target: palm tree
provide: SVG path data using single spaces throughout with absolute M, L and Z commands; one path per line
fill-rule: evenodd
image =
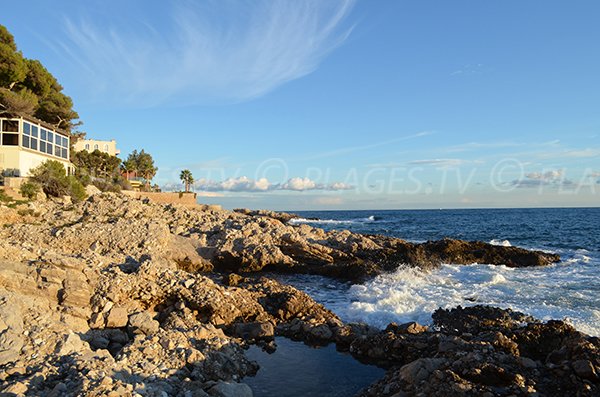
M 181 171 L 180 176 L 181 181 L 184 183 L 185 187 L 185 191 L 186 193 L 190 191 L 190 186 L 194 183 L 194 179 L 190 170 L 185 169 Z

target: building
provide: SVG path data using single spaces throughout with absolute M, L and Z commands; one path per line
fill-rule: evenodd
M 116 142 L 114 139 L 109 141 L 90 139 L 84 139 L 76 141 L 73 147 L 75 151 L 84 151 L 92 152 L 98 150 L 102 152 L 107 153 L 112 156 L 116 156 L 121 153 L 116 146 Z
M 31 170 L 47 160 L 54 160 L 62 163 L 68 174 L 73 174 L 74 166 L 69 160 L 69 150 L 70 136 L 68 132 L 59 129 L 32 117 L 10 117 L 8 118 L 0 118 L 0 173 L 7 177 L 24 177 L 29 176 Z

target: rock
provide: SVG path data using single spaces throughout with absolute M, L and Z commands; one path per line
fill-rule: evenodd
M 252 397 L 253 395 L 252 391 L 249 386 L 243 383 L 224 382 L 220 382 L 208 390 L 209 395 L 216 397 Z
M 244 349 L 250 342 L 273 349 L 272 338 L 275 333 L 314 345 L 332 342 L 358 359 L 371 361 L 390 368 L 384 378 L 364 390 L 362 396 L 399 395 L 553 395 L 558 391 L 569 396 L 598 395 L 599 340 L 577 332 L 572 326 L 558 320 L 543 323 L 520 313 L 483 306 L 437 310 L 431 330 L 416 323 L 389 326 L 385 331 L 363 324 L 345 324 L 339 317 L 298 289 L 261 276 L 261 271 L 325 275 L 355 282 L 396 268 L 399 263 L 427 269 L 444 262 L 504 264 L 508 266 L 540 266 L 559 260 L 555 255 L 466 241 L 446 240 L 417 244 L 386 236 L 364 235 L 342 230 L 326 231 L 306 225 L 296 225 L 285 215 L 262 211 L 227 211 L 207 207 L 187 208 L 176 205 L 163 205 L 110 193 L 96 193 L 82 203 L 49 200 L 28 206 L 35 215 L 22 216 L 6 207 L 0 213 L 6 227 L 0 228 L 0 377 L 3 387 L 27 386 L 27 395 L 67 394 L 74 389 L 78 395 L 199 395 L 252 395 L 247 386 L 234 382 L 256 373 L 258 367 L 245 356 Z
M 224 277 L 224 283 L 229 286 L 237 286 L 243 279 L 243 277 L 239 275 L 234 273 L 231 273 L 225 276 Z
M 577 360 L 572 363 L 572 367 L 575 372 L 579 377 L 593 381 L 597 380 L 598 376 L 591 361 L 587 360 Z
M 244 323 L 236 324 L 234 328 L 234 334 L 245 339 L 250 340 L 255 340 L 268 338 L 272 338 L 274 335 L 274 328 L 272 324 L 267 322 L 263 323 L 257 322 L 250 323 Z
M 0 366 L 8 364 L 17 360 L 20 352 L 24 344 L 23 333 L 23 324 L 21 311 L 12 294 L 3 294 L 0 290 Z
M 64 356 L 73 353 L 83 353 L 89 350 L 89 345 L 82 340 L 79 336 L 71 332 L 70 332 L 61 339 L 56 348 L 56 353 L 61 356 Z
M 96 194 L 100 194 L 101 192 L 102 191 L 95 186 L 91 184 L 90 184 L 86 186 L 85 189 L 87 196 L 92 196 Z
M 128 329 L 131 334 L 137 334 L 152 335 L 158 332 L 160 326 L 158 321 L 154 320 L 152 316 L 147 312 L 141 312 L 130 315 L 128 321 Z
M 399 325 L 392 323 L 386 327 L 386 331 L 389 331 L 400 334 L 417 334 L 428 331 L 428 327 L 419 324 L 415 322 L 410 322 Z
M 430 374 L 441 366 L 446 363 L 446 360 L 442 358 L 423 358 L 414 361 L 401 367 L 399 373 L 402 380 L 408 383 L 418 383 L 428 378 Z
M 113 307 L 110 311 L 106 318 L 106 327 L 111 328 L 116 328 L 125 327 L 129 320 L 128 314 L 126 309 L 122 307 Z
M 13 396 L 15 396 L 22 395 L 26 393 L 28 389 L 27 385 L 21 382 L 16 382 L 2 390 L 2 395 Z

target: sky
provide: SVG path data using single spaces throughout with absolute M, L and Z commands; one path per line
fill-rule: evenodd
M 600 29 L 600 2 L 593 0 L 565 1 L 543 0 L 448 1 L 414 0 L 316 0 L 192 1 L 180 0 L 78 1 L 25 0 L 3 4 L 0 21 L 14 36 L 25 57 L 40 60 L 64 87 L 64 92 L 72 97 L 88 138 L 116 139 L 123 158 L 134 149 L 150 151 L 159 169 L 154 181 L 167 190 L 181 190 L 180 170 L 191 169 L 200 201 L 230 208 L 244 207 L 283 210 L 598 206 L 600 202 Z

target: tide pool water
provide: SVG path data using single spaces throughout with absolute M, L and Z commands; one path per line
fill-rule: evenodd
M 484 304 L 517 310 L 544 320 L 553 319 L 565 319 L 583 332 L 600 337 L 600 208 L 571 208 L 566 209 L 498 209 L 452 210 L 302 212 L 296 223 L 306 223 L 327 229 L 348 229 L 356 232 L 384 234 L 418 242 L 448 237 L 469 240 L 480 240 L 503 246 L 509 245 L 558 253 L 562 259 L 560 263 L 541 268 L 512 268 L 485 264 L 465 265 L 445 264 L 438 269 L 428 272 L 402 267 L 391 273 L 381 275 L 363 284 L 351 285 L 316 276 L 284 276 L 286 281 L 302 289 L 342 317 L 346 321 L 359 321 L 383 328 L 390 322 L 416 321 L 426 324 L 431 323 L 431 313 L 438 308 Z

